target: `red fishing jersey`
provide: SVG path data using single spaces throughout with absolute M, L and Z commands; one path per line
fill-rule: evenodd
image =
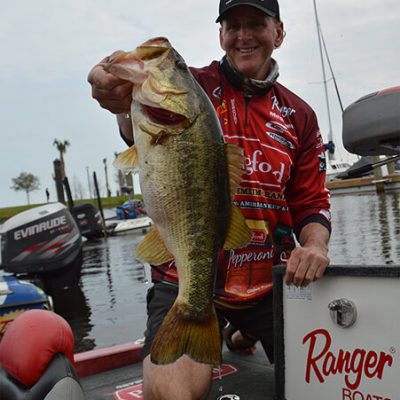
M 285 263 L 295 245 L 293 231 L 298 233 L 305 222 L 315 221 L 324 224 L 330 230 L 330 215 L 329 194 L 325 186 L 325 161 L 324 148 L 315 113 L 304 101 L 279 83 L 275 83 L 267 93 L 246 99 L 243 92 L 232 86 L 221 71 L 220 62 L 214 61 L 209 66 L 199 69 L 191 68 L 193 75 L 206 92 L 216 110 L 227 143 L 236 143 L 244 150 L 245 160 L 245 171 L 234 199 L 235 204 L 240 208 L 252 233 L 251 243 L 245 248 L 221 252 L 215 289 L 216 301 L 226 305 L 237 306 L 255 302 L 272 290 L 272 266 Z M 153 280 L 177 283 L 177 273 L 173 262 L 152 268 Z

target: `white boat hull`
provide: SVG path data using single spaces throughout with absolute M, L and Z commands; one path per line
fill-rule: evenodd
M 120 220 L 114 219 L 110 219 L 105 221 L 107 230 L 110 235 L 115 235 L 124 234 L 140 230 L 144 233 L 151 228 L 152 224 L 153 224 L 151 218 L 147 216 L 143 216 L 135 219 Z

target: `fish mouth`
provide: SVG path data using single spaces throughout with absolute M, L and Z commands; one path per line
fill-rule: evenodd
M 141 107 L 146 116 L 154 123 L 161 125 L 169 126 L 186 125 L 188 118 L 185 116 L 171 111 L 166 109 L 154 107 L 147 105 L 142 104 Z

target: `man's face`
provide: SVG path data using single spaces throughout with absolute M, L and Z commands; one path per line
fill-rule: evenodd
M 282 22 L 278 22 L 253 6 L 236 6 L 226 12 L 222 21 L 220 31 L 220 44 L 238 71 L 249 78 L 260 80 L 264 80 L 269 72 L 271 55 L 275 47 L 279 47 L 283 40 L 284 34 Z

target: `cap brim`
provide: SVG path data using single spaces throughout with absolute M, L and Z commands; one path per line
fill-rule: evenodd
M 221 21 L 226 13 L 228 11 L 236 6 L 245 5 L 251 6 L 258 9 L 267 15 L 273 17 L 278 17 L 277 14 L 272 11 L 269 10 L 262 7 L 249 2 L 240 2 L 240 4 L 237 4 L 237 3 L 227 7 L 223 14 L 219 15 L 215 22 L 217 23 Z

